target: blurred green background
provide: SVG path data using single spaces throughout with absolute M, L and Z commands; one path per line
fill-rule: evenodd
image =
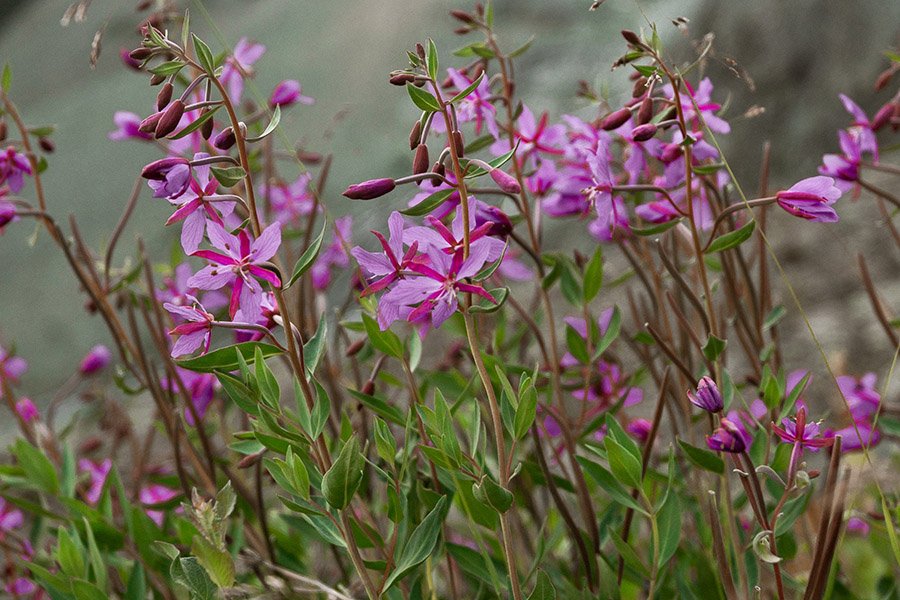
M 589 0 L 496 0 L 495 10 L 501 43 L 511 50 L 535 35 L 535 42 L 517 65 L 517 92 L 527 104 L 556 118 L 568 112 L 591 117 L 595 111 L 574 95 L 580 78 L 609 93 L 612 104 L 622 101 L 630 88 L 625 69 L 610 73 L 610 66 L 624 48 L 618 30 L 646 27 L 647 20 L 657 22 L 670 54 L 686 60 L 692 56 L 691 42 L 715 31 L 715 54 L 708 66 L 734 128 L 725 149 L 748 189 L 754 189 L 763 140 L 778 139 L 773 152 L 775 184 L 787 184 L 813 174 L 822 153 L 836 148 L 836 129 L 848 123 L 836 93 L 846 91 L 870 112 L 886 100 L 873 95 L 871 83 L 886 63 L 881 52 L 897 44 L 900 2 L 884 0 L 858 3 L 818 0 L 731 2 L 684 0 L 645 2 L 610 0 L 591 13 Z M 387 72 L 405 64 L 404 51 L 418 41 L 433 36 L 443 54 L 443 66 L 454 65 L 450 52 L 466 42 L 450 33 L 457 23 L 447 15 L 450 8 L 471 8 L 472 2 L 373 0 L 207 0 L 203 5 L 190 1 L 193 28 L 218 52 L 244 35 L 267 45 L 270 51 L 257 63 L 256 91 L 264 97 L 281 79 L 298 79 L 317 104 L 292 108 L 283 121 L 285 131 L 308 148 L 336 156 L 325 198 L 333 214 L 355 213 L 359 232 L 381 223 L 390 207 L 376 204 L 352 204 L 338 194 L 348 182 L 407 172 L 409 157 L 404 147 L 414 113 L 401 90 L 387 84 Z M 159 155 L 151 145 L 107 141 L 116 109 L 148 115 L 156 95 L 143 77 L 123 67 L 117 51 L 138 45 L 134 1 L 93 0 L 83 22 L 60 26 L 67 0 L 0 1 L 0 61 L 12 67 L 12 94 L 29 125 L 56 124 L 56 148 L 46 178 L 49 208 L 61 221 L 75 213 L 90 246 L 103 249 L 142 165 Z M 23 389 L 39 401 L 69 376 L 88 347 L 107 340 L 101 319 L 84 313 L 83 300 L 63 260 L 42 232 L 31 248 L 32 223 L 12 225 L 0 240 L 0 344 L 14 345 L 32 364 Z M 855 253 L 880 242 L 854 236 L 871 228 L 878 214 L 872 210 L 830 229 L 814 226 L 780 244 L 805 301 L 820 332 L 855 357 L 876 333 L 851 264 Z M 158 256 L 165 256 L 178 233 L 161 227 L 170 210 L 145 192 L 118 249 L 118 262 L 134 250 L 136 237 L 142 235 Z M 898 298 L 896 252 L 879 252 L 873 269 L 887 297 Z M 88 60 L 92 36 L 105 27 L 99 64 L 92 71 Z M 734 75 L 729 60 L 735 60 L 756 84 L 752 87 Z M 754 105 L 766 111 L 752 120 L 739 116 Z M 690 20 L 687 34 L 670 22 L 681 15 Z

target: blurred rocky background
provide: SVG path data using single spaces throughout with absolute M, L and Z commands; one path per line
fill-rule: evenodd
M 536 36 L 530 50 L 520 58 L 516 73 L 519 96 L 532 107 L 546 107 L 554 118 L 569 112 L 589 118 L 596 111 L 575 95 L 580 78 L 608 94 L 613 104 L 624 99 L 630 87 L 626 73 L 609 71 L 623 47 L 618 30 L 647 28 L 647 21 L 657 22 L 669 54 L 686 62 L 695 55 L 695 44 L 713 31 L 715 41 L 704 70 L 716 81 L 717 99 L 726 100 L 733 133 L 724 141 L 726 153 L 750 194 L 756 190 L 763 141 L 773 138 L 772 187 L 778 187 L 814 174 L 822 154 L 837 149 L 836 130 L 849 122 L 836 94 L 849 93 L 871 114 L 887 98 L 873 94 L 872 81 L 887 64 L 882 52 L 898 45 L 900 2 L 885 0 L 852 3 L 827 0 L 728 2 L 689 0 L 628 1 L 608 0 L 593 12 L 590 0 L 494 0 L 502 44 L 511 49 Z M 444 54 L 443 66 L 453 64 L 449 51 L 465 43 L 450 32 L 457 24 L 447 15 L 450 8 L 469 8 L 471 1 L 331 0 L 190 0 L 193 27 L 218 51 L 245 35 L 268 46 L 249 97 L 263 99 L 280 79 L 297 78 L 317 104 L 293 108 L 282 122 L 291 139 L 299 138 L 307 148 L 336 156 L 325 198 L 334 214 L 354 213 L 359 232 L 383 222 L 389 208 L 375 204 L 353 204 L 338 195 L 347 183 L 409 169 L 404 145 L 413 113 L 399 90 L 387 84 L 387 72 L 405 63 L 404 51 L 425 37 L 433 37 Z M 30 124 L 56 124 L 57 153 L 51 156 L 46 181 L 50 211 L 63 220 L 74 212 L 90 246 L 104 248 L 141 166 L 158 155 L 151 146 L 108 141 L 114 111 L 122 109 L 146 115 L 156 95 L 143 78 L 123 67 L 117 52 L 137 45 L 135 1 L 93 0 L 81 22 L 60 25 L 70 0 L 4 0 L 0 2 L 0 60 L 13 68 L 13 95 Z M 829 356 L 852 371 L 878 370 L 884 373 L 893 353 L 871 315 L 854 263 L 861 250 L 870 258 L 874 277 L 888 303 L 900 312 L 900 260 L 869 197 L 854 203 L 842 201 L 842 222 L 834 226 L 802 225 L 788 218 L 775 219 L 775 248 Z M 66 379 L 88 347 L 106 340 L 100 319 L 85 315 L 80 294 L 63 261 L 42 233 L 31 247 L 32 225 L 19 223 L 0 240 L 0 343 L 14 346 L 32 363 L 23 388 L 38 399 Z M 157 256 L 165 256 L 177 235 L 161 227 L 170 210 L 145 193 L 118 250 L 120 259 L 133 250 L 136 237 L 143 236 Z M 798 366 L 822 367 L 810 337 L 775 271 L 779 294 L 789 309 L 785 335 L 796 339 L 788 359 Z M 101 54 L 95 70 L 89 64 L 91 40 L 98 29 L 104 29 Z M 687 17 L 686 31 L 671 24 L 676 17 Z

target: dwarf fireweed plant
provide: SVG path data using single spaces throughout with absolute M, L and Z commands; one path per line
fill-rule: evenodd
M 135 167 L 136 185 L 104 249 L 87 247 L 74 217 L 61 224 L 44 192 L 52 130 L 27 125 L 27 107 L 16 107 L 10 67 L 3 70 L 0 170 L 0 229 L 37 223 L 36 243 L 60 250 L 114 343 L 88 350 L 56 392 L 31 400 L 20 383 L 29 361 L 8 343 L 0 349 L 0 395 L 20 431 L 0 466 L 0 526 L 5 594 L 18 598 L 527 598 L 896 598 L 900 561 L 895 466 L 900 407 L 885 398 L 898 348 L 898 323 L 859 255 L 860 278 L 884 338 L 870 341 L 883 359 L 864 373 L 843 373 L 823 355 L 787 362 L 782 318 L 809 319 L 775 253 L 778 231 L 834 227 L 837 220 L 875 203 L 887 253 L 900 249 L 896 188 L 900 167 L 891 163 L 900 121 L 900 96 L 889 97 L 872 118 L 847 96 L 839 97 L 851 117 L 817 173 L 796 173 L 796 183 L 777 189 L 769 183 L 767 147 L 755 193 L 738 183 L 717 138 L 735 133 L 706 67 L 708 43 L 686 59 L 663 47 L 655 26 L 623 33 L 624 51 L 612 75 L 633 81 L 629 99 L 612 101 L 581 84 L 592 117 L 556 116 L 524 103 L 513 76 L 518 50 L 501 45 L 489 5 L 451 12 L 468 43 L 450 55 L 429 41 L 415 46 L 388 79 L 408 107 L 410 172 L 374 174 L 338 195 L 325 190 L 334 159 L 276 143 L 281 113 L 313 102 L 293 79 L 279 83 L 267 98 L 247 98 L 267 48 L 249 39 L 215 50 L 194 34 L 187 14 L 155 13 L 140 26 L 141 42 L 121 58 L 159 90 L 155 99 L 115 114 L 111 140 L 155 145 L 161 158 Z M 169 209 L 159 224 L 177 237 L 181 255 L 164 264 L 149 256 L 140 240 L 125 260 L 116 251 L 131 214 L 142 205 Z M 353 229 L 350 200 L 382 208 L 383 225 L 370 233 Z M 883 94 L 900 65 L 893 54 L 875 89 Z M 80 401 L 68 422 L 58 422 L 59 407 Z

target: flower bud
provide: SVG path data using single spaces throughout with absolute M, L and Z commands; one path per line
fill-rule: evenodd
M 266 451 L 267 450 L 263 449 L 255 453 L 247 455 L 238 462 L 238 469 L 246 469 L 254 466 L 259 463 L 263 456 Z
M 490 176 L 499 187 L 505 192 L 516 195 L 521 193 L 521 188 L 516 178 L 500 169 L 494 169 L 490 171 Z
M 82 375 L 91 375 L 105 368 L 110 363 L 112 356 L 110 351 L 105 345 L 96 345 L 89 351 L 80 364 L 79 371 Z
M 455 150 L 458 157 L 464 157 L 464 149 L 465 147 L 462 133 L 457 130 L 452 133 L 452 138 Z
M 646 141 L 654 137 L 657 131 L 657 125 L 650 123 L 640 125 L 632 130 L 632 139 L 636 142 L 641 142 Z
M 139 64 L 148 58 L 153 54 L 153 50 L 149 48 L 139 47 L 127 53 L 128 57 Z
M 124 65 L 130 69 L 137 71 L 141 70 L 142 61 L 132 58 L 129 50 L 124 47 L 120 49 L 119 55 L 121 60 Z
M 170 134 L 177 128 L 184 113 L 185 105 L 181 99 L 176 99 L 163 111 L 157 124 L 154 135 L 157 140 Z
M 649 123 L 653 116 L 653 100 L 648 96 L 641 103 L 637 113 L 637 125 L 643 125 Z
M 366 339 L 364 338 L 360 338 L 351 344 L 347 349 L 345 353 L 345 357 L 350 357 L 354 356 L 364 347 Z
M 464 11 L 455 9 L 450 11 L 450 15 L 456 19 L 463 23 L 470 24 L 475 24 L 476 22 L 472 15 Z
M 421 121 L 417 120 L 414 125 L 409 135 L 409 140 L 410 150 L 415 150 L 421 140 L 421 130 L 422 132 Z
M 504 238 L 512 231 L 513 225 L 508 216 L 501 210 L 495 206 L 479 204 L 476 206 L 475 217 L 475 222 L 477 228 L 487 223 L 491 224 L 486 235 Z
M 182 157 L 166 157 L 168 158 L 159 159 L 150 163 L 143 168 L 141 174 L 142 177 L 150 180 L 157 180 L 161 181 L 165 179 L 168 173 L 173 169 L 182 165 L 189 165 L 190 161 L 186 158 Z
M 632 95 L 633 98 L 639 98 L 646 94 L 647 90 L 647 86 L 648 80 L 645 76 L 638 76 L 633 84 Z
M 166 82 L 161 88 L 157 96 L 157 110 L 162 111 L 170 102 L 172 98 L 174 88 L 171 82 Z
M 707 445 L 711 450 L 722 452 L 735 453 L 743 453 L 746 449 L 746 442 L 742 434 L 736 425 L 725 417 L 720 420 L 720 425 L 711 435 L 706 437 Z
M 871 128 L 874 131 L 880 130 L 885 125 L 889 123 L 894 111 L 894 106 L 892 103 L 888 102 L 880 108 L 872 119 Z
M 408 83 L 411 83 L 415 81 L 415 76 L 410 73 L 401 72 L 399 73 L 393 73 L 389 79 L 389 83 L 393 85 L 399 86 L 403 86 Z
M 10 223 L 17 220 L 15 206 L 10 202 L 0 201 L 0 233 L 2 233 L 3 228 Z
M 626 432 L 642 443 L 646 443 L 652 428 L 652 423 L 646 419 L 639 418 L 631 421 L 625 428 Z
M 643 45 L 640 38 L 635 32 L 626 29 L 621 31 L 621 35 L 629 44 L 638 45 Z
M 208 140 L 212 134 L 214 125 L 214 122 L 212 118 L 210 118 L 203 122 L 200 129 L 201 135 L 203 139 Z M 200 114 L 200 118 L 204 117 L 207 114 L 208 110 L 207 108 L 202 109 Z
M 8 130 L 6 122 L 4 119 L 0 119 L 0 141 L 1 141 L 5 140 L 8 134 Z
M 215 136 L 212 142 L 213 146 L 221 150 L 228 150 L 234 146 L 236 139 L 234 131 L 232 127 L 228 126 Z
M 368 395 L 372 395 L 375 390 L 375 385 L 373 380 L 369 379 L 365 383 L 362 389 L 362 393 Z
M 345 197 L 356 200 L 367 200 L 377 198 L 391 192 L 396 186 L 394 180 L 390 178 L 380 178 L 366 181 L 349 186 L 343 193 Z
M 53 153 L 55 150 L 55 145 L 53 141 L 49 138 L 43 136 L 38 139 L 38 144 L 45 152 L 49 153 Z
M 30 398 L 22 397 L 16 402 L 15 408 L 17 413 L 24 422 L 29 423 L 39 420 L 40 416 L 38 409 Z
M 158 112 L 150 115 L 141 121 L 139 125 L 138 130 L 143 133 L 153 133 L 155 130 L 160 118 L 162 113 Z
M 876 92 L 880 91 L 888 85 L 893 76 L 895 72 L 894 68 L 889 68 L 880 73 L 876 80 L 874 85 L 874 89 Z
M 443 177 L 445 174 L 446 170 L 443 162 L 436 162 L 432 168 L 432 172 L 437 174 Z
M 714 380 L 707 376 L 703 376 L 700 380 L 697 387 L 696 393 L 687 392 L 687 396 L 690 402 L 696 406 L 710 413 L 717 413 L 724 409 L 724 404 L 723 398 Z
M 412 167 L 412 173 L 417 175 L 428 171 L 430 161 L 428 152 L 428 148 L 426 144 L 419 144 L 416 149 Z
M 150 78 L 150 82 L 149 82 L 151 86 L 156 86 L 161 84 L 165 81 L 166 77 L 162 75 L 155 74 Z
M 681 156 L 683 152 L 683 148 L 680 144 L 673 143 L 665 145 L 658 159 L 665 164 L 669 164 Z
M 426 60 L 426 52 L 424 46 L 420 43 L 416 43 L 415 49 L 417 55 L 424 63 Z
M 631 111 L 626 108 L 622 108 L 611 113 L 601 120 L 599 125 L 601 129 L 608 131 L 617 129 L 625 123 L 631 116 Z

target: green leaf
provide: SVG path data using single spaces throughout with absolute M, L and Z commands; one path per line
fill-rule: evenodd
M 484 77 L 484 71 L 482 71 L 476 79 L 468 86 L 463 90 L 456 94 L 448 103 L 453 104 L 465 98 L 475 90 L 480 84 Z
M 531 593 L 528 597 L 528 600 L 556 600 L 557 596 L 556 591 L 548 575 L 542 570 L 538 570 L 535 585 Z
M 259 408 L 256 394 L 242 382 L 237 378 L 229 374 L 217 372 L 215 375 L 228 396 L 241 410 L 248 414 L 255 416 L 259 415 Z
M 507 512 L 511 507 L 514 499 L 513 494 L 486 475 L 477 483 L 473 483 L 472 489 L 474 497 L 479 501 L 492 507 L 501 514 Z
M 100 589 L 106 589 L 107 575 L 106 565 L 97 545 L 91 525 L 86 517 L 82 517 L 86 533 L 89 560 L 95 581 Z
M 129 577 L 124 598 L 124 600 L 146 600 L 146 577 L 142 565 L 136 561 Z
M 586 473 L 604 489 L 610 496 L 613 500 L 646 516 L 648 515 L 647 511 L 631 497 L 627 490 L 618 483 L 613 475 L 601 465 L 584 457 L 578 456 L 576 459 Z
M 753 234 L 756 225 L 756 221 L 750 221 L 739 229 L 720 236 L 713 240 L 706 251 L 707 254 L 719 252 L 738 246 L 749 238 Z
M 710 333 L 702 350 L 705 357 L 712 362 L 716 361 L 721 354 L 726 349 L 727 341 L 719 338 L 711 334 Z
M 439 539 L 442 523 L 445 516 L 445 507 L 447 503 L 447 496 L 442 496 L 433 508 L 415 529 L 398 555 L 395 568 L 385 582 L 383 588 L 385 592 L 398 580 L 405 576 L 410 570 L 427 559 L 435 550 Z
M 329 505 L 340 510 L 346 508 L 350 503 L 362 480 L 365 459 L 360 451 L 358 438 L 352 435 L 349 440 L 344 444 L 338 457 L 329 470 L 325 474 L 322 481 L 322 491 Z
M 11 81 L 11 70 L 8 64 L 5 64 L 2 73 L 0 76 L 0 87 L 4 93 L 8 93 L 10 89 Z
M 277 127 L 280 122 L 281 114 L 280 106 L 276 105 L 273 111 L 272 117 L 268 125 L 260 135 L 247 139 L 248 142 L 257 142 L 262 140 L 273 132 Z
M 470 314 L 489 314 L 497 311 L 503 306 L 508 296 L 510 289 L 505 287 L 491 289 L 488 292 L 496 302 L 492 302 L 486 299 L 479 299 L 478 303 L 468 307 L 467 312 Z
M 228 372 L 237 370 L 239 365 L 238 354 L 243 357 L 246 362 L 253 362 L 256 348 L 260 349 L 264 359 L 283 353 L 280 349 L 275 346 L 259 342 L 245 342 L 224 347 L 198 357 L 176 361 L 177 366 L 197 372 L 212 372 L 217 370 Z
M 51 461 L 45 454 L 20 437 L 14 445 L 12 451 L 25 476 L 26 483 L 40 490 L 54 495 L 58 493 L 60 488 L 57 474 Z
M 186 64 L 179 60 L 172 60 L 170 61 L 164 62 L 152 68 L 146 69 L 152 74 L 166 77 L 178 73 Z
M 649 570 L 632 547 L 619 536 L 617 532 L 610 530 L 610 536 L 617 550 L 627 565 L 636 571 L 639 575 L 648 579 L 650 578 L 650 574 Z
M 781 418 L 784 418 L 792 412 L 795 405 L 800 396 L 805 389 L 811 376 L 811 372 L 807 372 L 804 376 L 791 390 L 781 410 Z
M 399 359 L 403 358 L 403 345 L 398 336 L 389 330 L 382 331 L 374 319 L 363 313 L 362 318 L 370 343 L 378 350 L 389 356 Z
M 595 359 L 600 357 L 609 347 L 618 336 L 620 332 L 621 324 L 621 314 L 617 306 L 613 308 L 613 312 L 608 326 L 606 331 L 601 338 L 596 347 L 593 355 Z
M 198 562 L 202 566 L 213 583 L 221 589 L 229 588 L 235 583 L 235 566 L 233 558 L 227 550 L 215 547 L 200 535 L 195 535 L 192 542 L 191 551 L 196 557 Z
M 280 400 L 280 389 L 276 378 L 266 364 L 261 348 L 256 347 L 254 352 L 255 372 L 256 381 L 259 387 L 262 397 L 266 404 L 274 409 L 278 407 Z
M 390 405 L 382 398 L 364 393 L 353 389 L 348 389 L 351 395 L 362 403 L 377 415 L 401 427 L 405 425 L 406 421 L 403 413 L 395 407 Z
M 660 510 L 658 516 L 658 520 L 660 540 L 659 559 L 658 565 L 661 569 L 671 558 L 677 549 L 680 540 L 682 524 L 681 508 L 681 504 L 676 493 L 669 493 L 664 504 Z
M 784 305 L 779 305 L 774 307 L 766 317 L 763 324 L 763 329 L 767 331 L 773 327 L 785 316 L 787 311 Z
M 682 219 L 678 218 L 669 221 L 644 228 L 631 228 L 632 233 L 641 236 L 652 236 L 666 231 L 674 227 L 680 223 Z
M 311 416 L 311 435 L 315 440 L 320 436 L 326 424 L 331 411 L 331 404 L 330 397 L 319 382 L 315 379 L 313 379 L 314 386 L 316 390 L 316 397 Z
M 227 188 L 233 187 L 243 180 L 246 174 L 245 170 L 239 166 L 234 166 L 225 168 L 215 167 L 210 168 L 211 173 L 220 184 Z
M 420 109 L 426 112 L 437 112 L 441 110 L 440 105 L 435 97 L 431 94 L 407 82 L 406 86 L 408 93 L 414 104 Z
M 458 191 L 455 189 L 449 189 L 441 190 L 429 195 L 423 200 L 419 202 L 415 205 L 406 209 L 398 211 L 403 215 L 415 217 L 423 216 L 430 213 L 446 201 L 449 196 Z
M 583 288 L 584 304 L 590 303 L 597 295 L 602 287 L 603 277 L 603 265 L 602 246 L 598 245 L 591 259 L 585 267 Z
M 215 64 L 212 53 L 207 44 L 194 34 L 192 34 L 194 49 L 200 64 L 210 77 L 214 76 Z
M 566 325 L 566 341 L 568 350 L 576 360 L 583 365 L 590 363 L 590 357 L 588 353 L 586 341 L 571 325 Z
M 610 435 L 607 435 L 604 439 L 604 444 L 606 448 L 610 469 L 617 480 L 627 486 L 636 488 L 641 486 L 642 480 L 642 468 L 640 460 L 636 458 L 623 446 Z
M 217 590 L 215 585 L 211 580 L 205 570 L 195 557 L 183 557 L 174 561 L 170 567 L 170 576 L 180 585 L 188 589 L 191 593 L 192 600 L 214 600 L 217 596 Z
M 433 80 L 437 80 L 439 64 L 438 54 L 435 43 L 432 39 L 428 39 L 428 46 L 426 58 L 426 64 L 429 77 Z
M 323 224 L 322 229 L 316 238 L 310 244 L 296 262 L 291 276 L 283 286 L 284 290 L 292 285 L 305 273 L 312 267 L 321 249 L 325 233 L 327 229 L 327 219 Z
M 207 121 L 213 118 L 214 115 L 221 106 L 216 106 L 203 112 L 202 112 L 200 116 L 178 132 L 176 134 L 168 136 L 168 138 L 173 140 L 180 139 L 199 129 Z M 212 167 L 213 174 L 218 168 Z
M 62 571 L 66 576 L 73 577 L 82 578 L 86 577 L 86 565 L 84 560 L 85 550 L 75 530 L 71 536 L 67 530 L 61 527 L 58 531 L 57 538 L 56 559 L 59 563 Z
M 705 470 L 718 474 L 723 474 L 725 470 L 724 460 L 715 453 L 711 451 L 693 446 L 679 439 L 678 443 L 688 460 L 695 465 Z
M 491 167 L 500 168 L 514 156 L 518 146 L 518 141 L 515 147 L 506 153 L 498 157 L 487 162 Z M 488 172 L 488 171 L 480 167 L 476 167 L 472 169 L 468 169 L 468 160 L 464 159 L 460 159 L 466 172 L 465 178 L 467 179 L 480 177 Z
M 324 312 L 320 318 L 315 334 L 304 343 L 304 356 L 305 368 L 311 378 L 312 377 L 325 351 L 328 332 L 326 317 Z
M 523 54 L 530 48 L 535 39 L 533 34 L 526 42 L 514 50 L 508 53 L 506 58 L 514 58 Z
M 514 424 L 514 432 L 517 439 L 522 439 L 531 427 L 536 417 L 537 399 L 537 392 L 530 378 L 527 378 L 524 389 L 520 389 L 518 406 L 516 410 Z

